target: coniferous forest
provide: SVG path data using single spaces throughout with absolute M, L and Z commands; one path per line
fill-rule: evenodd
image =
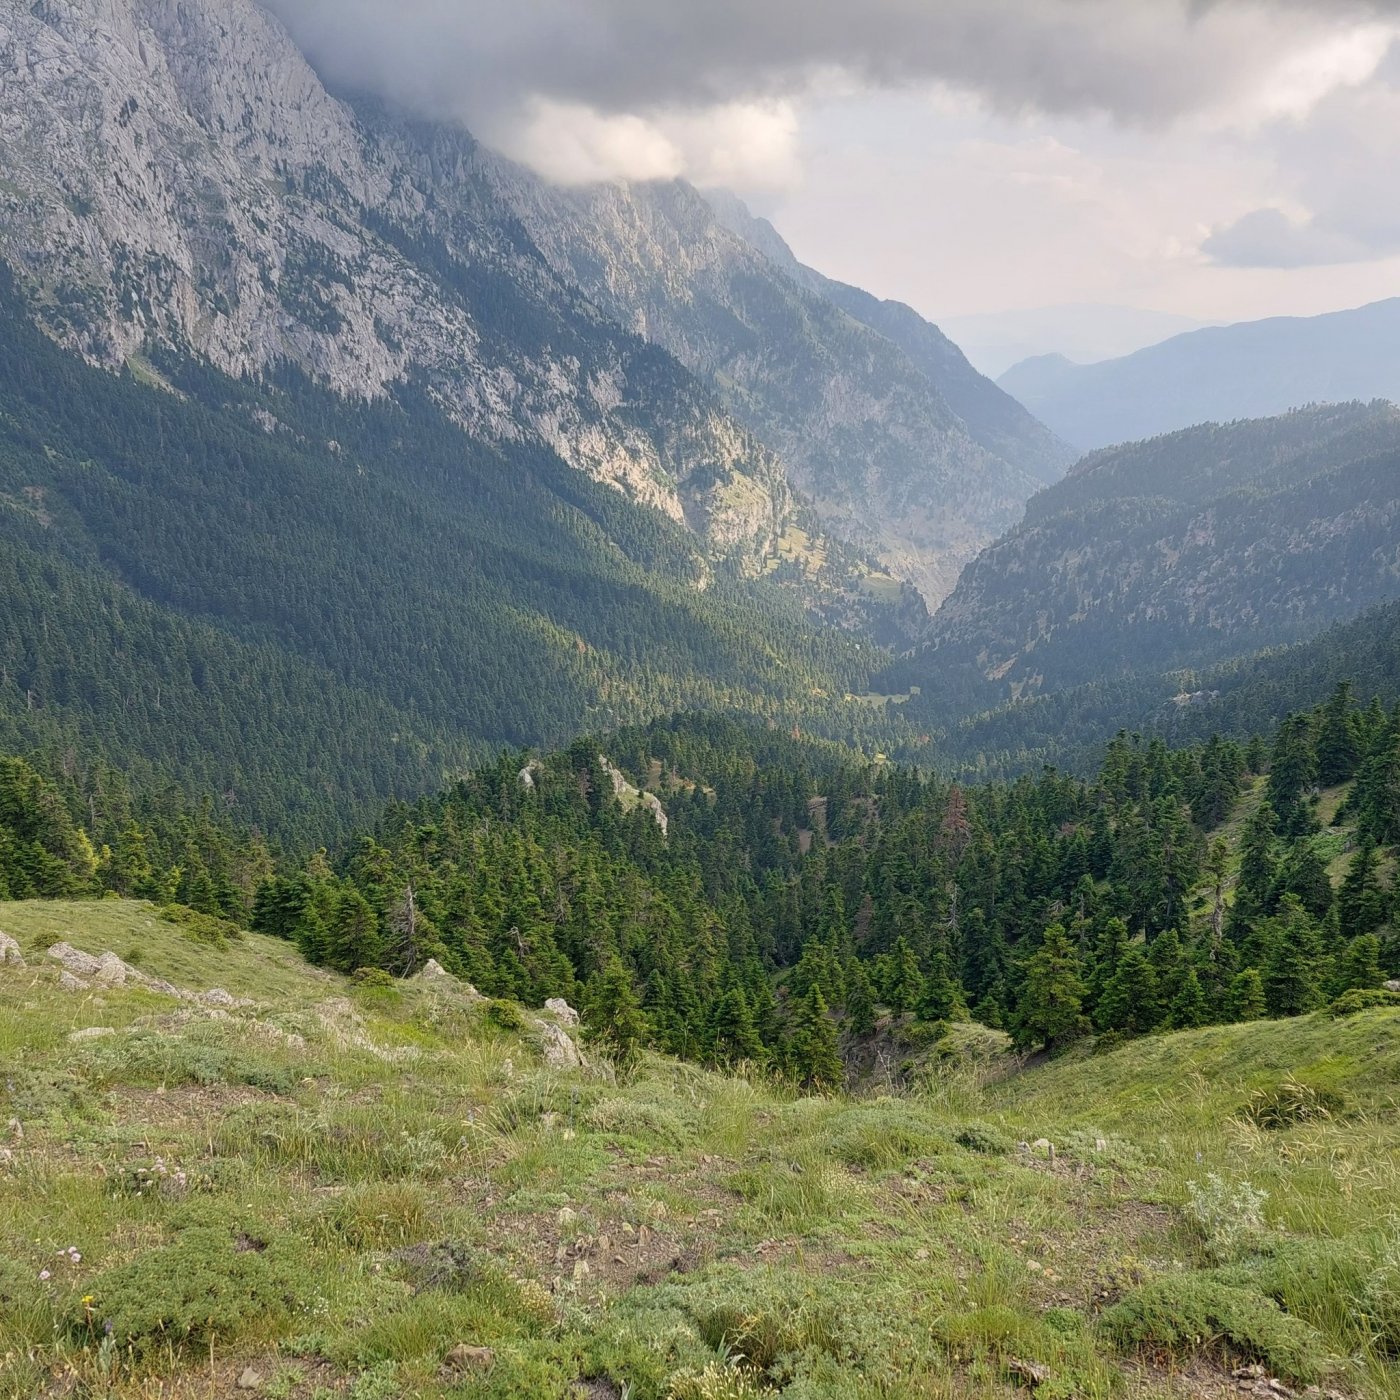
M 1104 1043 L 1166 1029 L 1305 1013 L 1343 996 L 1388 999 L 1382 984 L 1400 974 L 1394 855 L 1400 840 L 1400 710 L 1360 704 L 1344 682 L 1322 706 L 1289 717 L 1271 734 L 1175 749 L 1123 733 L 1110 743 L 1098 773 L 1085 779 L 1050 770 L 1010 782 L 962 785 L 888 763 L 858 763 L 842 748 L 719 717 L 687 716 L 576 743 L 542 757 L 511 750 L 434 797 L 390 803 L 373 827 L 310 856 L 277 854 L 209 803 L 191 804 L 174 789 L 136 796 L 108 766 L 41 774 L 20 759 L 6 759 L 0 791 L 0 899 L 113 894 L 151 900 L 210 933 L 243 925 L 290 940 L 313 962 L 347 973 L 410 975 L 433 959 L 489 996 L 534 1004 L 563 996 L 620 1039 L 623 1054 L 645 1044 L 710 1063 L 750 1062 L 829 1087 L 842 1078 L 838 1041 L 892 1029 L 901 1045 L 929 1043 L 959 1019 L 1008 1030 L 1024 1049 L 1058 1048 L 1092 1032 Z

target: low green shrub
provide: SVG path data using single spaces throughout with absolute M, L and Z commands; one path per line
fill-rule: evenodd
M 669 1400 L 757 1400 L 766 1393 L 742 1370 L 736 1367 L 712 1363 L 701 1370 L 684 1370 L 672 1376 L 669 1387 Z
M 850 1166 L 870 1170 L 897 1170 L 922 1157 L 936 1156 L 948 1147 L 948 1140 L 910 1109 L 892 1100 L 880 1100 L 843 1110 L 830 1126 L 830 1150 L 833 1156 Z
M 198 911 L 183 905 L 169 903 L 158 910 L 161 919 L 180 928 L 185 935 L 193 941 L 217 948 L 224 948 L 231 942 L 243 939 L 243 930 L 231 920 Z
M 394 979 L 390 973 L 378 967 L 359 967 L 352 975 L 352 981 L 361 988 L 387 989 L 395 986 Z
M 339 1196 L 321 1219 L 321 1225 L 330 1236 L 357 1249 L 375 1249 L 417 1243 L 433 1232 L 435 1201 L 425 1187 L 414 1181 L 388 1181 L 371 1183 L 349 1189 Z
M 1400 1007 L 1400 993 L 1379 988 L 1353 988 L 1337 997 L 1328 1008 L 1330 1015 L 1335 1018 L 1343 1018 L 1363 1011 L 1380 1008 Z
M 138 1356 L 163 1347 L 202 1346 L 215 1339 L 226 1341 L 256 1322 L 285 1313 L 296 1302 L 292 1276 L 282 1251 L 218 1227 L 189 1228 L 170 1244 L 145 1252 L 129 1262 L 103 1271 L 89 1282 L 87 1295 L 68 1306 L 68 1331 L 79 1341 L 99 1342 L 105 1337 Z
M 84 1049 L 84 1063 L 90 1076 L 100 1083 L 137 1083 L 173 1085 L 241 1084 L 278 1094 L 288 1094 L 299 1080 L 300 1071 L 271 1052 L 255 1046 L 232 1044 L 222 1025 L 194 1023 L 183 1034 L 169 1034 L 150 1029 L 136 1029 L 125 1034 L 92 1041 Z
M 1007 1155 L 1013 1151 L 1016 1145 L 1015 1140 L 1001 1128 L 985 1123 L 971 1122 L 963 1125 L 953 1138 L 957 1144 L 970 1151 L 986 1155 Z
M 653 1098 L 645 1100 L 617 1096 L 600 1099 L 583 1113 L 583 1121 L 590 1128 L 646 1150 L 660 1148 L 676 1149 L 695 1141 L 699 1128 L 698 1114 L 693 1106 L 678 1099 Z
M 1200 1231 L 1207 1252 L 1215 1262 L 1231 1262 L 1259 1244 L 1267 1230 L 1263 1211 L 1268 1195 L 1245 1180 L 1230 1182 L 1215 1173 L 1209 1173 L 1203 1182 L 1188 1181 L 1186 1213 Z
M 1273 1300 L 1254 1289 L 1229 1284 L 1205 1273 L 1187 1273 L 1160 1278 L 1137 1288 L 1103 1313 L 1100 1324 L 1109 1338 L 1122 1349 L 1166 1353 L 1180 1360 L 1198 1353 L 1220 1353 L 1228 1360 L 1238 1359 L 1265 1364 L 1275 1376 L 1304 1383 L 1315 1382 L 1332 1368 L 1322 1337 L 1314 1327 L 1284 1312 Z
M 486 1016 L 495 1026 L 508 1031 L 522 1031 L 526 1024 L 523 1011 L 518 1003 L 502 999 L 494 999 L 487 1003 Z

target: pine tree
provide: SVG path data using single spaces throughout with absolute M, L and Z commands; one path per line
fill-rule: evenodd
M 649 1028 L 629 972 L 618 956 L 609 957 L 600 972 L 589 987 L 582 1018 L 585 1029 L 602 1044 L 620 1067 L 628 1068 L 635 1062 L 648 1036 Z
M 1245 1022 L 1260 1019 L 1266 1014 L 1267 1006 L 1263 979 L 1258 969 L 1252 966 L 1242 969 L 1231 981 L 1226 1002 L 1226 1013 L 1230 1021 Z
M 859 961 L 853 961 L 847 976 L 846 1028 L 853 1036 L 864 1037 L 871 1035 L 876 1027 L 876 1019 L 873 990 L 863 966 Z
M 1316 779 L 1316 766 L 1308 718 L 1304 715 L 1296 714 L 1288 717 L 1279 728 L 1271 756 L 1267 798 L 1278 818 L 1278 829 L 1285 837 L 1296 838 L 1309 834 L 1315 824 L 1305 801 L 1306 791 Z
M 1095 1023 L 1101 1031 L 1116 1031 L 1130 1035 L 1145 1034 L 1156 1028 L 1160 1015 L 1157 974 L 1140 943 L 1132 943 L 1121 952 L 1113 972 L 1106 982 L 1095 1012 Z
M 795 1077 L 806 1087 L 824 1092 L 839 1088 L 844 1079 L 844 1065 L 840 1055 L 837 1030 L 829 1015 L 829 1010 L 819 988 L 814 986 L 797 1007 L 789 1037 L 789 1054 Z
M 1369 836 L 1363 836 L 1339 891 L 1337 904 L 1340 930 L 1344 937 L 1351 938 L 1371 933 L 1380 928 L 1386 920 L 1385 897 L 1379 878 L 1379 857 L 1375 841 Z
M 882 991 L 885 1002 L 897 1016 L 911 1010 L 919 1004 L 923 994 L 923 978 L 914 953 L 906 938 L 901 934 L 886 962 Z
M 715 1048 L 715 1057 L 720 1063 L 731 1064 L 746 1062 L 760 1064 L 766 1059 L 766 1053 L 747 1000 L 741 987 L 736 984 L 730 987 L 717 1002 L 711 1037 Z
M 1082 1010 L 1086 991 L 1080 976 L 1078 955 L 1063 924 L 1055 924 L 1046 929 L 1041 945 L 1026 963 L 1026 981 L 1019 1008 L 1020 1034 L 1026 1043 L 1039 1043 L 1051 1049 L 1082 1033 L 1088 1024 Z
M 1315 749 L 1318 782 L 1324 787 L 1333 787 L 1348 781 L 1355 776 L 1360 758 L 1360 753 L 1351 683 L 1345 680 L 1340 682 L 1322 711 Z
M 1272 1016 L 1294 1016 L 1316 1009 L 1322 1003 L 1321 930 L 1294 895 L 1284 897 L 1279 914 L 1270 920 L 1263 941 L 1269 955 L 1264 978 L 1265 1002 Z
M 1337 991 L 1343 991 L 1354 988 L 1372 989 L 1381 987 L 1386 979 L 1380 963 L 1380 941 L 1374 934 L 1368 933 L 1354 938 L 1347 948 L 1342 963 Z
M 1192 966 L 1187 968 L 1169 1008 L 1168 1024 L 1174 1029 L 1191 1029 L 1205 1024 L 1208 1018 L 1208 1008 L 1196 969 Z
M 346 884 L 337 891 L 332 905 L 325 936 L 325 960 L 328 965 L 347 974 L 361 968 L 379 967 L 385 953 L 378 923 L 367 901 L 353 885 Z

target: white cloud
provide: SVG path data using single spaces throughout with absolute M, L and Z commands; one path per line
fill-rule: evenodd
M 582 104 L 535 98 L 521 115 L 508 114 L 493 121 L 482 133 L 489 143 L 554 182 L 569 185 L 615 180 L 643 181 L 684 176 L 701 185 L 782 188 L 798 179 L 797 116 L 790 103 L 730 103 L 704 110 L 663 110 L 646 116 L 603 113 Z

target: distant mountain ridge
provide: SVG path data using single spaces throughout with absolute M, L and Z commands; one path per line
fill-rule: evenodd
M 969 360 L 983 373 L 998 379 L 1017 363 L 1047 354 L 1059 353 L 1075 363 L 1086 364 L 1124 356 L 1178 334 L 1204 327 L 1208 323 L 1192 317 L 1127 306 L 1092 303 L 1074 303 L 1000 312 L 957 315 L 940 319 L 944 330 L 962 347 Z
M 1020 363 L 1001 376 L 998 383 L 1061 437 L 1083 450 L 1144 439 L 1197 424 L 1270 416 L 1312 404 L 1400 397 L 1400 297 L 1315 317 L 1281 317 L 1192 331 L 1118 359 L 1080 366 L 1059 355 L 1040 356 Z
M 1300 410 L 1277 418 L 1200 427 L 1091 454 L 1067 477 L 1032 500 L 1023 523 L 979 555 L 935 616 L 928 645 L 883 683 L 891 692 L 920 684 L 927 696 L 967 709 L 1125 675 L 1201 666 L 1234 655 L 1304 638 L 1377 603 L 1400 597 L 1400 409 L 1382 402 Z

